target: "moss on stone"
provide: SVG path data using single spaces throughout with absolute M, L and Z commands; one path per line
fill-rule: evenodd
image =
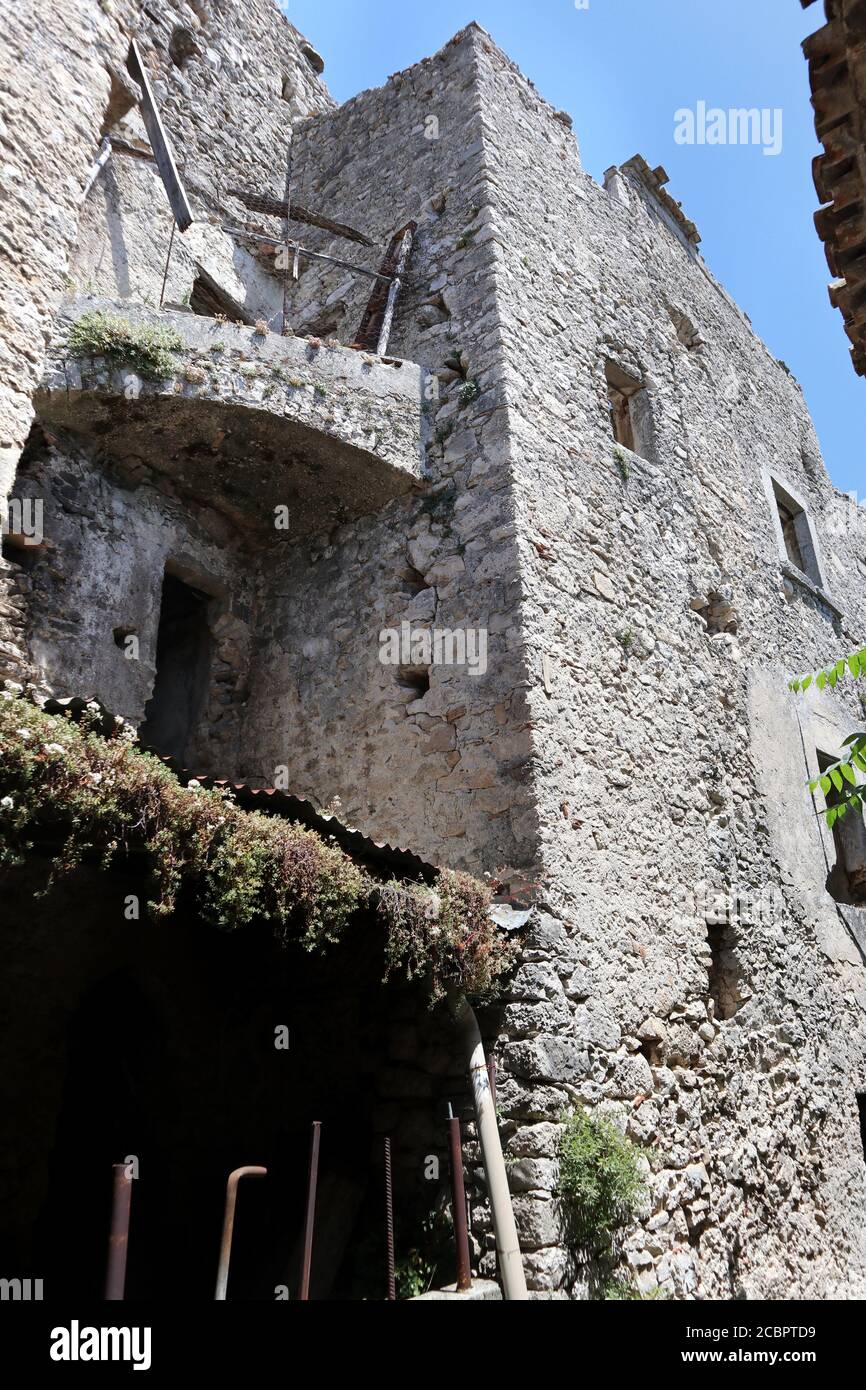
M 152 879 L 147 913 L 154 919 L 174 914 L 181 894 L 203 919 L 226 931 L 267 920 L 280 940 L 318 951 L 337 941 L 358 909 L 372 909 L 383 927 L 386 969 L 426 978 L 433 1001 L 453 986 L 473 996 L 490 994 L 511 963 L 513 952 L 488 915 L 490 889 L 466 875 L 443 871 L 433 886 L 395 881 L 383 885 L 331 840 L 286 819 L 240 809 L 229 791 L 205 789 L 193 781 L 185 788 L 159 759 L 135 747 L 135 731 L 119 720 L 106 737 L 106 717 L 97 704 L 88 705 L 79 721 L 48 714 L 8 688 L 0 693 L 0 867 L 22 862 L 36 837 L 57 842 L 46 890 L 88 856 L 99 855 L 104 868 L 133 849 L 145 852 Z
M 83 315 L 71 326 L 67 339 L 67 347 L 70 354 L 76 357 L 103 357 L 112 365 L 129 367 L 145 378 L 161 380 L 174 375 L 179 368 L 174 355 L 184 348 L 183 340 L 174 330 L 164 325 L 133 324 L 127 319 L 95 309 Z

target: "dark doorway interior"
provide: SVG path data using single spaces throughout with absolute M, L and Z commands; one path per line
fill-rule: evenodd
M 861 1141 L 864 1157 L 866 1161 L 866 1092 L 859 1092 L 856 1097 L 858 1107 L 860 1128 Z
M 269 1174 L 240 1184 L 228 1292 L 229 1302 L 297 1296 L 312 1120 L 323 1124 L 311 1293 L 313 1299 L 383 1298 L 386 1287 L 384 1224 L 384 1134 L 393 1140 L 397 1266 L 412 1270 L 413 1249 L 431 1249 L 430 1213 L 441 1210 L 447 1187 L 446 1100 L 467 1120 L 471 1103 L 448 1010 L 428 1010 L 425 992 L 402 980 L 384 985 L 381 940 L 375 919 L 362 914 L 327 958 L 278 945 L 266 923 L 227 933 L 205 925 L 188 909 L 158 923 L 125 919 L 130 892 L 143 901 L 149 889 L 143 864 L 101 872 L 84 864 L 46 899 L 32 897 L 48 867 L 38 856 L 8 875 L 4 892 L 4 931 L 0 935 L 0 1115 L 0 1271 L 45 1280 L 45 1299 L 101 1298 L 104 1285 L 113 1164 L 135 1161 L 126 1299 L 183 1303 L 213 1300 L 227 1175 L 242 1164 L 265 1165 Z M 439 1283 L 454 1277 L 449 1231 Z M 429 1155 L 437 1156 L 442 1177 L 428 1181 Z M 287 1047 L 274 1045 L 285 1029 Z
M 139 732 L 142 745 L 183 763 L 206 697 L 210 669 L 211 643 L 208 616 L 209 597 L 166 570 L 163 583 L 156 657 L 156 675 L 153 694 L 145 709 L 145 720 Z

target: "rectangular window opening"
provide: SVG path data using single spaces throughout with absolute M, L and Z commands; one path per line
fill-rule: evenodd
M 866 1161 L 866 1092 L 859 1092 L 856 1096 L 859 1118 L 860 1134 L 864 1157 L 864 1161 Z
M 612 432 L 617 443 L 642 457 L 650 459 L 652 454 L 651 425 L 649 413 L 649 399 L 645 383 L 640 379 L 631 376 L 609 358 L 605 365 L 605 373 Z
M 772 487 L 785 553 L 790 564 L 819 588 L 824 586 L 810 521 L 805 508 L 789 494 L 780 482 L 773 477 Z
M 727 922 L 707 922 L 707 934 L 711 957 L 711 962 L 708 973 L 709 996 L 714 1006 L 714 1018 L 722 1020 L 732 1018 L 745 1000 L 740 986 L 739 971 L 733 944 L 731 929 Z
M 145 719 L 140 730 L 140 743 L 164 756 L 170 756 L 183 766 L 206 699 L 210 676 L 211 654 L 211 638 L 209 622 L 209 597 L 167 570 L 164 575 L 156 650 L 156 674 L 152 696 L 145 708 Z

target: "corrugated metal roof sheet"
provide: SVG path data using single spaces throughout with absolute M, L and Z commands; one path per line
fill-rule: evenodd
M 157 754 L 154 750 L 142 749 L 160 760 L 185 785 L 194 780 L 205 788 L 231 791 L 239 805 L 247 809 L 284 817 L 315 831 L 323 837 L 332 839 L 351 857 L 374 867 L 383 876 L 389 875 L 431 883 L 435 880 L 439 870 L 408 849 L 378 841 L 343 823 L 335 816 L 321 812 L 307 799 L 277 788 L 254 786 L 179 767 L 174 759 Z M 108 735 L 116 726 L 116 716 L 106 708 L 96 696 L 49 697 L 42 706 L 48 714 L 68 714 L 77 722 L 88 703 L 98 705 L 102 716 L 102 733 Z

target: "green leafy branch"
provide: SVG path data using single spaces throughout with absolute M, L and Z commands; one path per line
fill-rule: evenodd
M 831 795 L 834 790 L 842 799 L 826 806 L 825 812 L 829 829 L 838 821 L 844 818 L 850 809 L 863 810 L 866 805 L 866 784 L 859 783 L 855 769 L 866 774 L 866 731 L 850 735 L 842 744 L 849 750 L 846 757 L 829 766 L 819 777 L 810 781 L 809 786 L 813 792 L 820 787 L 825 796 Z
M 820 788 L 825 797 L 834 797 L 823 809 L 830 829 L 851 810 L 862 812 L 866 806 L 866 786 L 858 777 L 858 773 L 866 774 L 866 731 L 857 731 L 846 738 L 841 746 L 847 750 L 844 756 L 823 770 L 818 777 L 809 781 L 810 791 L 814 792 Z M 813 684 L 822 691 L 828 686 L 833 689 L 849 675 L 854 681 L 866 676 L 866 646 L 841 658 L 833 665 L 812 674 L 796 678 L 788 683 L 793 692 L 805 693 Z
M 839 659 L 835 664 L 818 672 L 796 678 L 789 682 L 789 688 L 795 692 L 805 692 L 813 683 L 822 691 L 828 684 L 832 689 L 849 673 L 855 680 L 866 673 L 866 647 Z

